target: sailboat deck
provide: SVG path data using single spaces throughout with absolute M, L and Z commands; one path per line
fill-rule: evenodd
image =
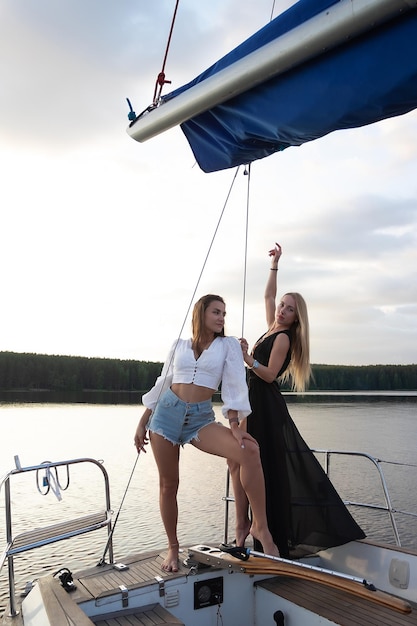
M 78 603 L 93 598 L 98 602 L 107 596 L 114 594 L 121 584 L 125 586 L 130 590 L 137 589 L 157 582 L 156 577 L 166 580 L 172 580 L 189 574 L 189 567 L 185 567 L 180 560 L 178 573 L 166 573 L 160 568 L 167 553 L 156 551 L 138 555 L 132 555 L 123 562 L 129 568 L 125 570 L 119 570 L 110 565 L 99 566 L 77 573 L 74 579 L 77 589 L 72 593 L 73 597 Z M 183 559 L 188 554 L 183 551 Z
M 417 626 L 417 604 L 411 602 L 412 612 L 407 615 L 337 589 L 333 589 L 316 582 L 277 576 L 254 583 L 257 587 L 295 604 L 340 626 L 355 626 L 359 624 L 369 626 L 408 626 Z M 119 571 L 108 565 L 81 573 L 75 581 L 77 585 L 76 598 L 77 602 L 93 597 L 98 604 L 118 589 L 120 585 L 124 585 L 131 591 L 156 582 L 156 577 L 171 580 L 189 574 L 189 569 L 180 562 L 179 573 L 167 574 L 160 569 L 165 553 L 155 552 L 132 557 L 125 563 L 130 568 L 124 571 Z M 117 622 L 109 620 L 94 622 L 100 626 L 110 626 L 124 624 L 119 615 Z M 142 614 L 136 614 L 137 621 L 126 621 L 126 624 L 147 624 L 152 622 L 140 621 Z M 155 624 L 164 624 L 172 622 L 155 621 Z M 131 615 L 125 618 L 131 620 L 136 617 Z M 168 613 L 168 620 L 173 617 Z
M 392 626 L 417 626 L 417 604 L 411 603 L 412 613 L 404 614 L 392 609 L 374 603 L 341 590 L 333 589 L 313 581 L 294 579 L 280 576 L 257 582 L 256 586 L 272 593 L 332 622 L 341 626 Z
M 119 616 L 112 618 L 96 619 L 94 621 L 95 626 L 184 626 L 183 622 L 180 621 L 158 604 L 155 604 L 140 612 L 128 613 L 123 616 Z
M 48 577 L 39 581 L 42 587 L 45 604 L 56 618 L 52 623 L 60 624 L 67 623 L 62 617 L 71 615 L 77 619 L 75 623 L 102 626 L 184 626 L 184 622 L 173 615 L 169 609 L 164 608 L 164 601 L 137 608 L 128 608 L 109 613 L 109 601 L 116 597 L 120 602 L 122 591 L 121 586 L 127 589 L 129 594 L 147 587 L 186 576 L 190 573 L 190 565 L 184 565 L 181 560 L 187 557 L 187 550 L 183 550 L 178 573 L 165 573 L 160 569 L 165 553 L 156 551 L 138 555 L 133 555 L 124 561 L 128 568 L 124 570 L 115 569 L 113 565 L 107 564 L 90 568 L 73 574 L 76 588 L 72 593 L 67 593 L 56 578 Z M 387 607 L 381 606 L 347 592 L 329 587 L 310 580 L 303 580 L 282 576 L 272 576 L 253 583 L 256 589 L 255 601 L 265 608 L 266 597 L 275 610 L 282 610 L 285 615 L 287 603 L 296 605 L 305 613 L 301 623 L 315 624 L 328 622 L 342 626 L 409 626 L 417 626 L 417 604 L 411 603 L 412 613 L 404 614 Z M 98 615 L 88 618 L 81 609 L 80 605 L 87 601 L 93 601 L 98 610 Z M 222 567 L 206 566 L 209 573 L 214 571 L 225 572 Z M 21 623 L 19 615 L 15 620 L 8 622 L 7 617 L 4 623 L 16 626 Z M 225 595 L 225 603 L 231 599 Z M 204 567 L 199 574 L 204 576 Z

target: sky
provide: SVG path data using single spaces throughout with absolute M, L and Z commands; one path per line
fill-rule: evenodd
M 195 300 L 206 293 L 222 294 L 227 304 L 226 333 L 254 342 L 266 329 L 262 296 L 269 269 L 268 251 L 277 240 L 283 249 L 278 276 L 278 294 L 296 290 L 305 296 L 309 311 L 312 363 L 353 365 L 417 363 L 417 111 L 360 129 L 342 131 L 255 162 L 251 168 L 249 202 L 247 178 L 242 169 L 206 174 L 199 169 L 181 129 L 176 127 L 142 144 L 127 136 L 128 97 L 138 114 L 152 102 L 156 78 L 161 70 L 176 0 L 2 0 L 0 7 L 0 238 L 1 305 L 0 322 L 0 351 L 158 361 L 163 361 L 174 338 L 190 335 L 190 309 Z M 180 0 L 166 65 L 167 93 L 193 78 L 269 21 L 292 4 L 292 0 L 247 2 L 235 0 Z M 225 202 L 235 176 L 232 193 Z

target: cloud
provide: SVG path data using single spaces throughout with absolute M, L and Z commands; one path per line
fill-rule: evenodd
M 157 74 L 161 70 L 174 4 L 166 0 L 116 3 L 105 0 L 54 2 L 4 0 L 0 8 L 0 32 L 2 87 L 0 98 L 1 235 L 0 272 L 4 297 L 0 329 L 0 350 L 162 360 L 174 336 L 182 330 L 186 336 L 190 329 L 188 311 L 194 297 L 214 291 L 226 297 L 228 332 L 255 341 L 264 330 L 263 292 L 268 269 L 267 251 L 276 239 L 284 249 L 279 276 L 279 292 L 296 290 L 304 294 L 309 305 L 313 362 L 327 363 L 407 363 L 416 362 L 416 219 L 417 112 L 357 130 L 342 131 L 253 163 L 250 177 L 230 171 L 207 175 L 200 171 L 179 127 L 140 145 L 127 136 L 127 96 L 138 113 L 151 103 Z M 165 86 L 164 93 L 188 81 L 268 21 L 271 2 L 253 3 L 181 0 L 165 72 L 173 84 Z M 275 14 L 290 6 L 290 1 L 275 2 Z

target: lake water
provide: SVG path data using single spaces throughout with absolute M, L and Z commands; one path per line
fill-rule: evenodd
M 112 507 L 118 519 L 114 535 L 115 558 L 120 560 L 129 553 L 165 546 L 165 537 L 158 510 L 158 476 L 151 450 L 137 459 L 132 437 L 143 408 L 135 405 L 78 403 L 72 404 L 0 402 L 1 476 L 14 468 L 14 456 L 18 454 L 22 467 L 44 462 L 86 457 L 103 460 L 110 477 Z M 324 394 L 299 397 L 287 394 L 290 413 L 311 448 L 362 452 L 381 459 L 393 506 L 399 510 L 417 514 L 417 392 L 408 394 Z M 216 546 L 224 540 L 224 501 L 226 478 L 226 462 L 186 446 L 181 453 L 181 467 L 179 537 L 184 544 L 211 542 Z M 101 475 L 95 466 L 86 472 L 77 467 L 71 468 L 71 484 L 59 502 L 51 492 L 46 496 L 40 495 L 33 473 L 13 477 L 12 490 L 15 529 L 21 531 L 100 510 L 104 501 Z M 29 579 L 50 570 L 94 565 L 102 558 L 106 540 L 106 531 L 99 531 L 15 557 L 16 577 L 19 591 Z M 383 505 L 379 477 L 368 460 L 344 456 L 331 459 L 331 478 L 343 499 Z M 350 510 L 369 537 L 394 542 L 386 514 L 358 510 L 356 506 Z M 402 545 L 417 548 L 417 519 L 399 514 L 397 522 Z M 7 567 L 0 574 L 0 615 L 3 610 L 7 595 Z M 4 495 L 2 491 L 0 503 L 0 551 L 5 547 Z M 37 572 L 31 571 L 29 564 L 35 556 L 39 567 Z M 63 485 L 67 480 L 63 468 L 59 478 Z M 223 421 L 219 406 L 215 406 L 219 421 Z M 229 538 L 233 538 L 233 514 Z

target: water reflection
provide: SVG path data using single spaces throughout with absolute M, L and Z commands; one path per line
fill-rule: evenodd
M 0 474 L 14 467 L 14 455 L 18 454 L 24 467 L 45 461 L 87 457 L 103 460 L 110 477 L 112 504 L 116 516 L 123 498 L 123 505 L 114 534 L 115 556 L 120 559 L 130 552 L 154 549 L 166 544 L 158 507 L 158 475 L 151 451 L 139 458 L 130 487 L 124 499 L 129 478 L 137 458 L 133 443 L 133 434 L 142 408 L 131 394 L 123 394 L 120 402 L 117 394 L 94 395 L 94 400 L 85 392 L 68 404 L 46 392 L 37 392 L 29 397 L 24 393 L 25 403 L 15 395 L 6 402 L 0 395 L 0 435 L 2 443 Z M 287 395 L 291 415 L 309 446 L 317 449 L 350 450 L 367 453 L 384 460 L 383 467 L 393 504 L 399 510 L 417 513 L 417 496 L 415 489 L 417 473 L 415 444 L 417 440 L 416 393 L 396 398 L 382 394 L 374 396 L 336 394 L 320 395 L 303 394 L 303 401 L 291 394 Z M 191 544 L 206 541 L 217 545 L 224 540 L 224 496 L 226 480 L 226 465 L 223 459 L 203 454 L 187 445 L 181 453 L 180 515 L 179 526 L 181 544 Z M 17 529 L 23 530 L 97 511 L 96 497 L 102 488 L 101 482 L 91 473 L 85 475 L 71 470 L 71 485 L 61 501 L 40 495 L 34 481 L 22 481 L 27 475 L 18 477 L 12 492 Z M 22 588 L 27 580 L 50 569 L 56 571 L 60 568 L 78 569 L 80 565 L 91 566 L 101 559 L 106 541 L 106 531 L 98 531 L 88 535 L 21 555 L 15 561 L 17 579 Z M 368 460 L 361 459 L 353 463 L 350 458 L 342 456 L 331 460 L 331 478 L 343 499 L 384 505 L 379 479 Z M 351 512 L 367 534 L 378 540 L 393 542 L 393 535 L 387 515 L 368 510 L 362 510 L 355 506 Z M 399 515 L 398 528 L 403 545 L 417 548 L 417 520 Z M 0 575 L 0 613 L 6 597 L 7 578 L 5 568 Z M 0 511 L 0 551 L 5 546 L 3 505 Z M 30 563 L 36 557 L 38 571 L 33 573 Z M 216 407 L 217 418 L 223 422 L 220 407 Z M 407 466 L 395 465 L 398 459 Z

